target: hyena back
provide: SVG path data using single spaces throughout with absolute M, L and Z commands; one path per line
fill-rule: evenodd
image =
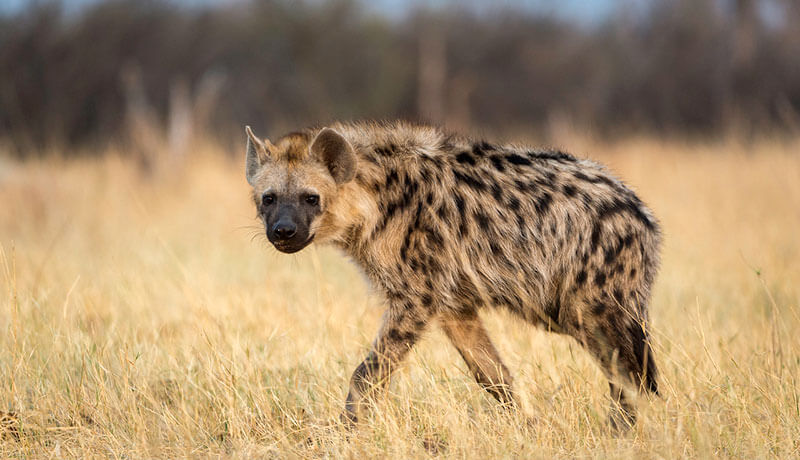
M 453 136 L 436 128 L 399 123 L 346 123 L 288 134 L 273 144 L 248 132 L 247 178 L 254 191 L 253 197 L 270 242 L 280 251 L 293 253 L 313 242 L 335 244 L 353 258 L 385 296 L 389 307 L 369 354 L 353 373 L 344 416 L 355 422 L 366 395 L 383 384 L 429 325 L 437 322 L 468 365 L 476 380 L 501 402 L 515 406 L 511 377 L 476 313 L 484 307 L 503 307 L 526 321 L 574 338 L 594 356 L 609 381 L 613 403 L 611 421 L 620 427 L 635 422 L 634 396 L 640 391 L 658 393 L 655 364 L 649 344 L 647 305 L 658 264 L 660 232 L 656 219 L 631 190 L 596 163 L 556 151 L 541 151 L 513 145 L 497 145 Z

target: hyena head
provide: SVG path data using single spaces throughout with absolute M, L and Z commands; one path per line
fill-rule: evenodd
M 253 188 L 253 196 L 259 216 L 265 227 L 267 237 L 277 250 L 286 253 L 294 253 L 304 248 L 315 239 L 319 241 L 329 238 L 334 231 L 331 224 L 337 220 L 332 215 L 339 187 L 351 181 L 355 174 L 356 158 L 353 148 L 340 134 L 328 127 L 316 133 L 292 133 L 281 138 L 275 143 L 257 138 L 250 128 L 246 127 L 247 136 L 246 173 L 247 181 Z

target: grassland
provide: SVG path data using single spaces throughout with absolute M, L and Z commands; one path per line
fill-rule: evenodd
M 664 258 L 652 305 L 655 353 L 660 365 L 663 398 L 642 402 L 640 423 L 625 436 L 612 436 L 604 426 L 608 389 L 597 367 L 574 342 L 527 327 L 499 313 L 485 314 L 492 335 L 515 375 L 525 414 L 506 414 L 474 383 L 456 353 L 439 331 L 430 331 L 357 432 L 347 435 L 335 427 L 350 373 L 363 356 L 381 317 L 381 299 L 369 290 L 357 269 L 333 249 L 313 247 L 294 256 L 280 255 L 267 245 L 255 220 L 241 164 L 225 160 L 216 152 L 197 153 L 181 171 L 166 169 L 148 180 L 130 161 L 112 153 L 96 159 L 15 162 L 0 158 L 0 457 L 212 457 L 255 458 L 330 457 L 579 458 L 797 458 L 800 454 L 800 175 L 800 144 L 760 142 L 746 147 L 733 142 L 705 144 L 632 140 L 614 144 L 586 143 L 567 147 L 605 162 L 637 189 L 661 219 L 665 230 Z

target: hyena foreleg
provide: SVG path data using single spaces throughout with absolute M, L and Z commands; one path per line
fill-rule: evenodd
M 512 376 L 502 361 L 498 352 L 490 340 L 481 320 L 477 313 L 473 312 L 468 314 L 458 315 L 448 315 L 440 319 L 441 326 L 447 336 L 465 361 L 470 371 L 481 386 L 499 401 L 505 405 L 515 407 L 515 399 L 512 389 Z
M 375 390 L 386 386 L 389 382 L 392 373 L 403 360 L 426 327 L 430 314 L 426 309 L 407 303 L 392 303 L 384 316 L 383 323 L 368 355 L 356 369 L 351 378 L 349 391 L 346 399 L 345 412 L 342 417 L 344 422 L 353 423 L 358 421 L 358 416 L 362 411 L 364 400 Z

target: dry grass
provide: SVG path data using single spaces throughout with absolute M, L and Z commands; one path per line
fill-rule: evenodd
M 643 402 L 640 422 L 629 434 L 615 438 L 604 428 L 607 386 L 595 365 L 574 342 L 538 331 L 502 315 L 487 313 L 490 329 L 516 377 L 527 416 L 506 415 L 472 382 L 459 358 L 438 331 L 430 332 L 363 425 L 348 437 L 331 424 L 340 412 L 349 374 L 362 357 L 377 328 L 381 311 L 380 300 L 369 292 L 359 272 L 334 250 L 314 247 L 293 256 L 280 255 L 266 245 L 255 221 L 241 167 L 208 154 L 195 160 L 180 177 L 145 182 L 130 164 L 111 155 L 101 159 L 0 164 L 0 457 L 354 457 L 422 457 L 432 455 L 461 458 L 690 457 L 787 458 L 800 456 L 800 306 L 800 158 L 798 145 L 762 143 L 746 148 L 734 144 L 690 145 L 640 140 L 612 145 L 576 146 L 607 163 L 634 186 L 662 219 L 666 234 L 664 260 L 652 307 L 664 399 Z

